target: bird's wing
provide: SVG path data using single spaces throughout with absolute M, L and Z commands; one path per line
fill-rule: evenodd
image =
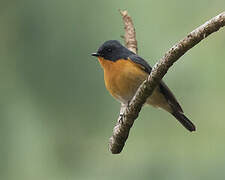
M 175 97 L 171 91 L 163 81 L 161 79 L 159 86 L 159 88 L 161 92 L 164 96 L 170 105 L 172 106 L 173 110 L 180 112 L 184 112 L 183 111 L 181 107 Z M 149 74 L 150 74 L 150 73 L 152 69 L 150 65 L 142 58 L 135 54 L 133 54 L 131 55 L 127 58 L 133 61 L 133 62 L 139 64 L 142 69 L 143 70 Z
M 135 63 L 139 65 L 140 65 L 140 66 L 142 69 L 143 70 L 149 74 L 150 74 L 150 73 L 152 69 L 148 63 L 142 58 L 135 54 L 133 54 L 129 56 L 128 59 L 129 59 Z

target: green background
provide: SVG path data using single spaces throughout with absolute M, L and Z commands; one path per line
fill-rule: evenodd
M 188 180 L 198 180 L 225 179 L 225 94 L 225 77 L 224 73 L 225 63 L 225 28 L 213 34 L 184 55 L 168 72 L 164 79 L 176 95 L 186 114 L 197 125 L 197 132 L 189 133 L 169 114 L 161 110 L 148 107 L 143 108 L 138 119 L 135 123 L 123 152 L 119 155 L 112 155 L 108 150 L 108 141 L 117 118 L 120 105 L 109 95 L 104 86 L 102 70 L 95 58 L 90 56 L 105 40 L 116 39 L 123 42 L 120 36 L 124 34 L 123 23 L 118 9 L 127 9 L 133 18 L 136 29 L 140 55 L 152 65 L 157 62 L 172 45 L 185 36 L 191 31 L 225 9 L 225 0 L 191 0 L 187 1 L 181 0 L 160 1 L 146 0 L 139 1 L 131 0 L 118 1 L 86 0 L 75 1 L 69 0 L 23 0 L 17 1 L 1 0 L 0 5 L 0 80 L 1 84 L 0 93 L 0 180 L 79 180 L 148 179 L 167 180 L 171 179 Z

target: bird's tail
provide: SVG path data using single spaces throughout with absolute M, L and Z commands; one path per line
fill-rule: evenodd
M 175 111 L 171 114 L 187 129 L 187 130 L 191 131 L 191 132 L 196 130 L 195 125 L 182 113 L 184 112 Z

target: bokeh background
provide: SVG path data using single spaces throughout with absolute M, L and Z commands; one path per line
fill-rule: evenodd
M 152 65 L 176 42 L 182 38 L 189 32 L 225 9 L 225 0 L 188 0 L 178 0 L 162 1 L 144 0 L 140 1 L 130 0 L 119 1 L 87 0 L 23 0 L 17 1 L 1 0 L 0 5 L 0 104 L 0 180 L 79 180 L 148 179 L 167 180 L 171 179 L 188 180 L 198 180 L 225 179 L 225 94 L 225 28 L 213 34 L 184 55 L 170 70 L 164 79 L 176 95 L 187 115 L 197 125 L 197 132 L 189 133 L 169 114 L 160 110 L 149 107 L 143 108 L 138 119 L 135 123 L 123 152 L 119 155 L 112 155 L 108 150 L 108 141 L 117 118 L 120 105 L 117 101 L 113 100 L 104 87 L 102 70 L 95 58 L 89 55 L 96 51 L 100 44 L 109 39 L 123 40 L 119 36 L 124 34 L 123 23 L 117 9 L 127 9 L 133 18 L 136 29 L 140 55 Z

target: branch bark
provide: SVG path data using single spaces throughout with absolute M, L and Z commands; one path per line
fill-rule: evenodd
M 132 19 L 128 14 L 129 13 L 125 10 L 126 11 L 119 10 L 120 13 L 123 19 L 124 24 L 125 34 L 123 38 L 124 38 L 125 44 L 126 47 L 133 52 L 137 54 L 138 49 L 137 47 L 137 43 L 135 30 Z
M 118 121 L 114 128 L 112 137 L 110 138 L 109 147 L 110 151 L 114 154 L 117 154 L 121 152 L 129 135 L 130 128 L 131 128 L 141 109 L 146 100 L 152 93 L 154 89 L 159 83 L 160 81 L 167 72 L 170 67 L 183 55 L 190 49 L 200 42 L 202 40 L 211 34 L 217 31 L 222 27 L 225 26 L 225 12 L 223 12 L 216 16 L 199 27 L 194 30 L 190 33 L 183 39 L 177 43 L 167 52 L 165 54 L 154 66 L 150 74 L 146 80 L 141 84 L 136 93 L 130 102 L 129 107 L 126 107 L 122 121 Z M 127 42 L 126 45 L 130 45 Z M 130 28 L 125 28 L 126 30 Z M 126 27 L 126 22 L 125 25 Z

